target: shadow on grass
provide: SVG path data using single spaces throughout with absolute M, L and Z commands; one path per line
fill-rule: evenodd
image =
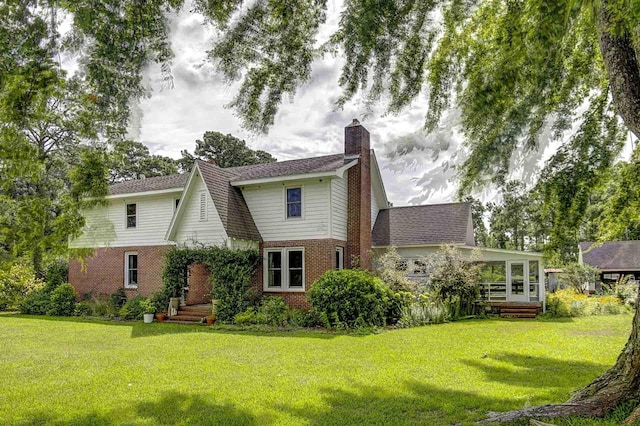
M 502 352 L 482 359 L 460 360 L 464 364 L 482 371 L 485 376 L 485 381 L 499 383 L 507 385 L 539 389 L 543 388 L 549 390 L 553 396 L 562 397 L 568 391 L 576 389 L 581 385 L 585 385 L 612 366 L 580 360 L 560 360 L 546 357 L 530 356 L 514 353 Z
M 276 405 L 276 408 L 297 418 L 300 423 L 311 425 L 344 425 L 353 424 L 370 425 L 391 425 L 414 424 L 437 425 L 471 424 L 484 418 L 488 410 L 505 410 L 518 408 L 518 402 L 514 400 L 502 400 L 468 392 L 442 389 L 414 381 L 410 381 L 401 388 L 386 388 L 363 385 L 356 391 L 328 388 L 321 390 L 323 404 L 319 406 L 293 406 L 285 404 Z
M 201 396 L 177 392 L 165 392 L 159 400 L 139 403 L 118 410 L 108 414 L 92 412 L 76 416 L 65 416 L 61 418 L 50 412 L 41 412 L 35 413 L 19 424 L 26 426 L 49 424 L 62 426 L 73 425 L 108 426 L 113 425 L 138 423 L 142 421 L 157 425 L 259 425 L 269 423 L 269 418 L 256 416 L 249 411 L 229 403 L 221 404 L 213 402 Z

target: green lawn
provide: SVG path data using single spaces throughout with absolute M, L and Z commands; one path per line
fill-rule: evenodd
M 590 317 L 563 321 L 478 320 L 363 335 L 350 335 L 315 332 L 246 332 L 167 324 L 118 323 L 0 315 L 0 424 L 52 424 L 56 425 L 159 424 L 313 424 L 417 424 L 440 425 L 473 423 L 490 410 L 500 411 L 565 400 L 573 389 L 589 382 L 614 362 L 629 333 L 631 316 Z M 592 424 L 616 424 L 614 420 Z

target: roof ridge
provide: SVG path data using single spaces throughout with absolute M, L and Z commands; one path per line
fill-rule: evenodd
M 336 156 L 344 155 L 344 153 L 336 153 L 334 154 L 330 154 L 318 156 L 287 160 L 264 163 L 251 164 L 247 165 L 229 167 L 225 168 L 220 167 L 221 169 L 226 170 L 245 168 L 260 166 L 280 165 L 285 163 L 294 162 L 324 158 Z
M 470 203 L 468 202 L 451 202 L 447 203 L 443 203 L 425 204 L 419 205 L 397 206 L 392 206 L 385 209 L 386 210 L 396 209 L 409 208 L 430 207 L 436 206 L 463 205 L 470 205 Z

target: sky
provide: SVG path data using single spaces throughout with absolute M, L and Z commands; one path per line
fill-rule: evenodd
M 426 109 L 426 99 L 424 95 L 399 115 L 385 115 L 384 104 L 374 110 L 373 114 L 365 117 L 365 106 L 360 98 L 349 103 L 341 110 L 336 110 L 334 102 L 340 94 L 338 79 L 342 63 L 341 58 L 328 57 L 314 64 L 311 80 L 299 89 L 293 98 L 284 101 L 268 134 L 258 134 L 244 130 L 232 110 L 224 107 L 233 99 L 237 86 L 223 81 L 206 57 L 206 51 L 211 48 L 215 35 L 199 15 L 190 13 L 188 4 L 180 13 L 171 16 L 171 39 L 175 57 L 172 62 L 173 87 L 168 87 L 162 80 L 158 65 L 151 66 L 144 75 L 150 95 L 135 106 L 129 136 L 146 144 L 152 153 L 178 158 L 182 149 L 193 151 L 196 139 L 201 139 L 204 132 L 209 130 L 228 133 L 245 140 L 251 148 L 265 150 L 281 161 L 343 152 L 344 127 L 356 118 L 370 131 L 371 146 L 375 150 L 389 199 L 395 206 L 454 201 L 455 187 L 449 182 L 454 176 L 453 160 L 460 157 L 460 137 L 453 128 L 458 118 L 454 112 L 444 117 L 445 125 L 434 134 L 427 137 L 422 131 Z M 327 25 L 320 37 L 326 37 L 337 25 L 341 5 L 339 1 L 329 1 Z
M 339 111 L 334 104 L 341 92 L 338 82 L 342 59 L 338 57 L 327 57 L 314 63 L 311 80 L 299 89 L 295 96 L 284 101 L 268 134 L 256 134 L 243 129 L 233 111 L 225 107 L 234 98 L 238 85 L 225 83 L 205 56 L 216 38 L 213 30 L 205 25 L 202 17 L 191 12 L 188 3 L 179 13 L 171 15 L 170 26 L 172 46 L 175 54 L 172 64 L 173 83 L 170 88 L 162 79 L 159 66 L 150 66 L 145 73 L 145 81 L 150 95 L 134 107 L 129 137 L 144 142 L 152 153 L 178 158 L 182 149 L 193 151 L 196 139 L 201 139 L 205 131 L 228 133 L 245 140 L 251 148 L 267 151 L 281 161 L 343 152 L 344 127 L 356 117 L 371 133 L 371 147 L 375 150 L 389 200 L 396 206 L 455 201 L 456 165 L 462 163 L 466 157 L 459 128 L 459 115 L 455 110 L 445 114 L 438 129 L 428 136 L 422 131 L 428 103 L 424 93 L 400 114 L 385 114 L 384 102 L 366 117 L 363 99 L 355 99 Z M 512 176 L 530 182 L 554 147 L 543 141 L 538 154 L 512 159 L 517 172 Z M 325 40 L 337 26 L 342 5 L 340 0 L 329 0 L 327 24 L 319 36 Z M 489 188 L 475 195 L 485 201 L 495 200 L 496 193 Z

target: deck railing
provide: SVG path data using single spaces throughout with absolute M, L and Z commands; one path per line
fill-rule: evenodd
M 479 284 L 480 288 L 480 295 L 482 299 L 489 301 L 507 301 L 507 282 L 484 282 Z M 539 283 L 529 283 L 529 301 L 539 301 Z

